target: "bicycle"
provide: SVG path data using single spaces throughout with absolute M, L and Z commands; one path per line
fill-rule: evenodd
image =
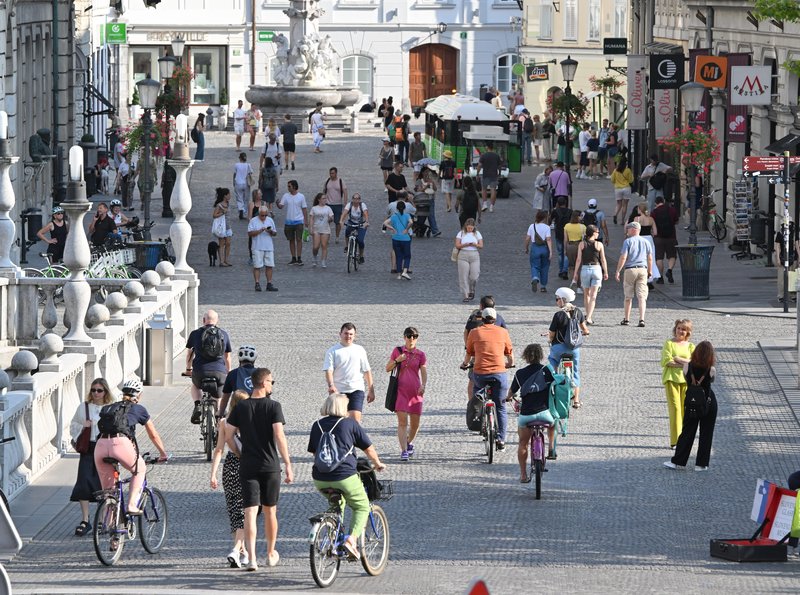
M 39 269 L 31 267 L 27 267 L 23 269 L 26 277 L 31 278 L 60 278 L 65 279 L 69 277 L 69 270 L 64 266 L 60 264 L 54 264 L 52 260 L 52 254 L 44 252 L 39 255 L 46 260 L 47 265 L 43 268 Z M 57 302 L 63 301 L 63 287 L 57 287 L 54 292 L 54 300 Z M 46 294 L 44 290 L 40 288 L 38 292 L 39 296 L 39 302 L 43 304 L 46 300 Z
M 500 392 L 500 381 L 494 378 L 488 380 L 486 385 L 482 388 L 473 390 L 473 396 L 482 402 L 479 434 L 483 439 L 485 443 L 485 453 L 488 459 L 488 463 L 492 465 L 497 444 L 499 430 L 497 418 L 496 404 L 492 397 Z M 472 368 L 472 364 L 465 366 L 461 366 L 461 370 L 468 370 Z M 516 366 L 506 366 L 507 370 Z M 505 398 L 501 396 L 498 398 Z
M 125 484 L 130 483 L 131 478 L 120 480 L 119 461 L 112 457 L 104 457 L 104 461 L 114 465 L 114 487 L 97 493 L 99 503 L 95 516 L 93 531 L 94 549 L 99 561 L 106 566 L 111 566 L 120 559 L 126 540 L 135 540 L 138 534 L 143 547 L 148 554 L 157 554 L 165 541 L 168 524 L 168 516 L 166 500 L 159 490 L 148 486 L 146 477 L 141 495 L 136 506 L 142 511 L 141 515 L 128 515 L 123 488 Z M 148 452 L 141 456 L 148 466 L 158 463 L 158 458 L 150 458 Z M 133 522 L 138 518 L 138 523 Z
M 217 426 L 216 422 L 217 404 L 219 385 L 216 377 L 209 376 L 203 378 L 201 382 L 201 388 L 202 394 L 201 401 L 201 409 L 200 432 L 204 447 L 204 451 L 207 461 L 211 461 L 217 440 Z
M 574 385 L 573 383 L 574 371 L 574 363 L 572 353 L 564 353 L 561 357 L 556 372 L 565 376 L 565 381 L 570 388 L 570 402 L 572 402 Z M 567 418 L 557 418 L 555 426 L 556 430 L 552 450 L 547 457 L 554 461 L 557 457 L 557 444 L 559 433 L 563 439 L 567 434 Z
M 346 258 L 347 266 L 347 272 L 357 271 L 360 257 L 359 253 L 359 249 L 357 241 L 358 231 L 365 226 L 362 224 L 347 224 L 346 227 L 348 229 L 347 236 Z
M 717 214 L 716 205 L 713 201 L 713 195 L 723 190 L 717 189 L 702 197 L 703 222 L 706 230 L 720 243 L 727 236 L 727 227 L 723 218 Z
M 349 562 L 356 561 L 343 546 L 346 538 L 344 513 L 341 504 L 342 492 L 334 488 L 327 488 L 320 491 L 328 499 L 330 506 L 326 512 L 310 517 L 312 526 L 309 536 L 309 558 L 312 576 L 316 584 L 322 588 L 332 585 L 338 574 L 342 558 Z M 359 539 L 360 560 L 365 571 L 371 576 L 379 576 L 387 566 L 390 543 L 390 534 L 387 516 L 381 507 L 373 502 L 380 500 L 388 501 L 394 494 L 392 480 L 378 481 L 373 469 L 365 459 L 358 459 L 357 468 L 370 502 L 370 510 L 366 527 Z
M 530 464 L 529 477 L 535 478 L 535 497 L 537 500 L 541 499 L 541 485 L 543 473 L 547 471 L 546 467 L 545 430 L 551 428 L 551 424 L 540 421 L 534 421 L 526 425 L 531 431 L 530 446 L 529 450 L 530 456 Z M 516 395 L 510 399 L 514 402 L 514 409 L 519 413 L 519 406 L 521 402 L 521 397 Z

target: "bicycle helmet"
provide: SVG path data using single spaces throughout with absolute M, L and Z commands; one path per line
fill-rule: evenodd
M 52 208 L 51 214 L 53 215 L 61 213 L 63 213 L 66 211 L 60 206 L 56 206 Z
M 253 346 L 248 345 L 244 345 L 239 347 L 238 354 L 238 358 L 240 362 L 255 362 L 257 355 L 257 349 Z
M 117 199 L 114 199 L 110 201 L 110 207 L 112 208 L 117 206 L 122 207 L 122 203 L 121 200 Z
M 567 287 L 562 287 L 557 289 L 555 293 L 555 297 L 559 298 L 568 303 L 574 302 L 576 296 L 575 292 L 571 289 Z
M 139 379 L 134 377 L 123 384 L 122 390 L 123 394 L 132 395 L 136 395 L 142 392 L 143 387 L 142 383 Z

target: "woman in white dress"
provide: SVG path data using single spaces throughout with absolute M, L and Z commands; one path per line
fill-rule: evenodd
M 653 236 L 657 234 L 657 229 L 655 221 L 650 215 L 646 201 L 641 201 L 638 206 L 639 215 L 633 220 L 639 223 L 641 227 L 640 236 L 644 238 L 650 243 L 653 255 L 655 253 L 655 248 Z M 652 275 L 648 280 L 649 289 L 653 289 L 652 285 L 661 275 L 654 258 L 653 260 L 652 269 Z

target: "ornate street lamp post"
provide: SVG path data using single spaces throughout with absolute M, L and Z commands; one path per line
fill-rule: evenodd
M 694 82 L 688 82 L 680 87 L 681 95 L 684 109 L 687 113 L 689 126 L 693 130 L 696 125 L 696 119 L 697 113 L 701 111 L 704 94 L 706 89 L 704 85 Z M 689 240 L 687 244 L 692 245 L 697 244 L 697 214 L 694 195 L 692 197 L 692 191 L 697 173 L 697 163 L 693 158 L 691 166 L 691 181 L 689 189 L 690 196 L 688 198 L 688 202 L 690 206 Z
M 140 104 L 144 110 L 144 114 L 142 118 L 142 123 L 144 142 L 144 164 L 142 170 L 142 176 L 139 187 L 143 204 L 143 213 L 146 227 L 150 221 L 150 202 L 153 189 L 152 175 L 150 171 L 151 165 L 151 148 L 150 139 L 152 128 L 151 112 L 155 107 L 161 84 L 148 76 L 136 83 L 140 100 Z M 145 231 L 145 240 L 150 240 L 149 231 Z
M 565 132 L 565 137 L 566 171 L 570 172 L 570 166 L 573 156 L 573 145 L 571 137 L 570 128 L 571 96 L 571 88 L 570 83 L 574 80 L 578 64 L 577 60 L 573 60 L 568 54 L 568 58 L 560 62 L 562 69 L 562 75 L 566 85 L 565 89 L 566 103 Z

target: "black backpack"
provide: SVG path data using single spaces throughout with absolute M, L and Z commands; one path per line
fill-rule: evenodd
M 574 309 L 571 315 L 567 314 L 569 320 L 567 329 L 564 334 L 564 345 L 570 349 L 577 349 L 583 344 L 584 338 L 577 315 L 577 309 Z
M 131 404 L 127 399 L 122 401 L 110 404 L 105 406 L 101 409 L 98 424 L 99 434 L 108 436 L 118 434 L 125 435 L 132 439 L 133 437 L 130 428 L 128 418 L 128 414 Z
M 534 130 L 534 125 L 532 119 L 529 117 L 527 117 L 524 122 L 523 125 L 523 131 L 527 133 L 532 133 Z
M 469 430 L 475 432 L 481 430 L 481 416 L 484 403 L 481 399 L 473 395 L 468 402 L 466 413 L 466 423 Z
M 197 128 L 192 128 L 191 132 L 190 133 L 191 140 L 196 143 L 197 143 L 199 138 L 199 134 Z
M 528 378 L 521 386 L 519 392 L 521 396 L 527 395 L 533 393 L 537 393 L 548 390 L 553 380 L 548 381 L 545 372 L 549 369 L 552 379 L 552 370 L 548 365 L 544 365 L 535 373 Z
M 440 175 L 441 179 L 448 180 L 454 179 L 455 175 L 455 162 L 449 159 L 445 159 L 445 160 L 441 162 L 440 169 Z
M 217 327 L 212 325 L 204 328 L 201 337 L 200 348 L 199 352 L 202 358 L 209 361 L 212 361 L 222 357 L 225 352 L 225 339 L 222 330 Z
M 666 183 L 667 178 L 666 173 L 662 172 L 656 172 L 650 179 L 650 184 L 654 189 L 659 190 L 663 189 Z
M 597 211 L 590 211 L 588 210 L 583 212 L 582 221 L 584 225 L 597 225 L 598 221 L 597 216 Z
M 710 399 L 702 385 L 706 375 L 704 375 L 698 380 L 696 380 L 693 371 L 690 376 L 686 391 L 684 405 L 686 416 L 691 419 L 699 419 L 703 417 L 707 414 L 710 402 Z

